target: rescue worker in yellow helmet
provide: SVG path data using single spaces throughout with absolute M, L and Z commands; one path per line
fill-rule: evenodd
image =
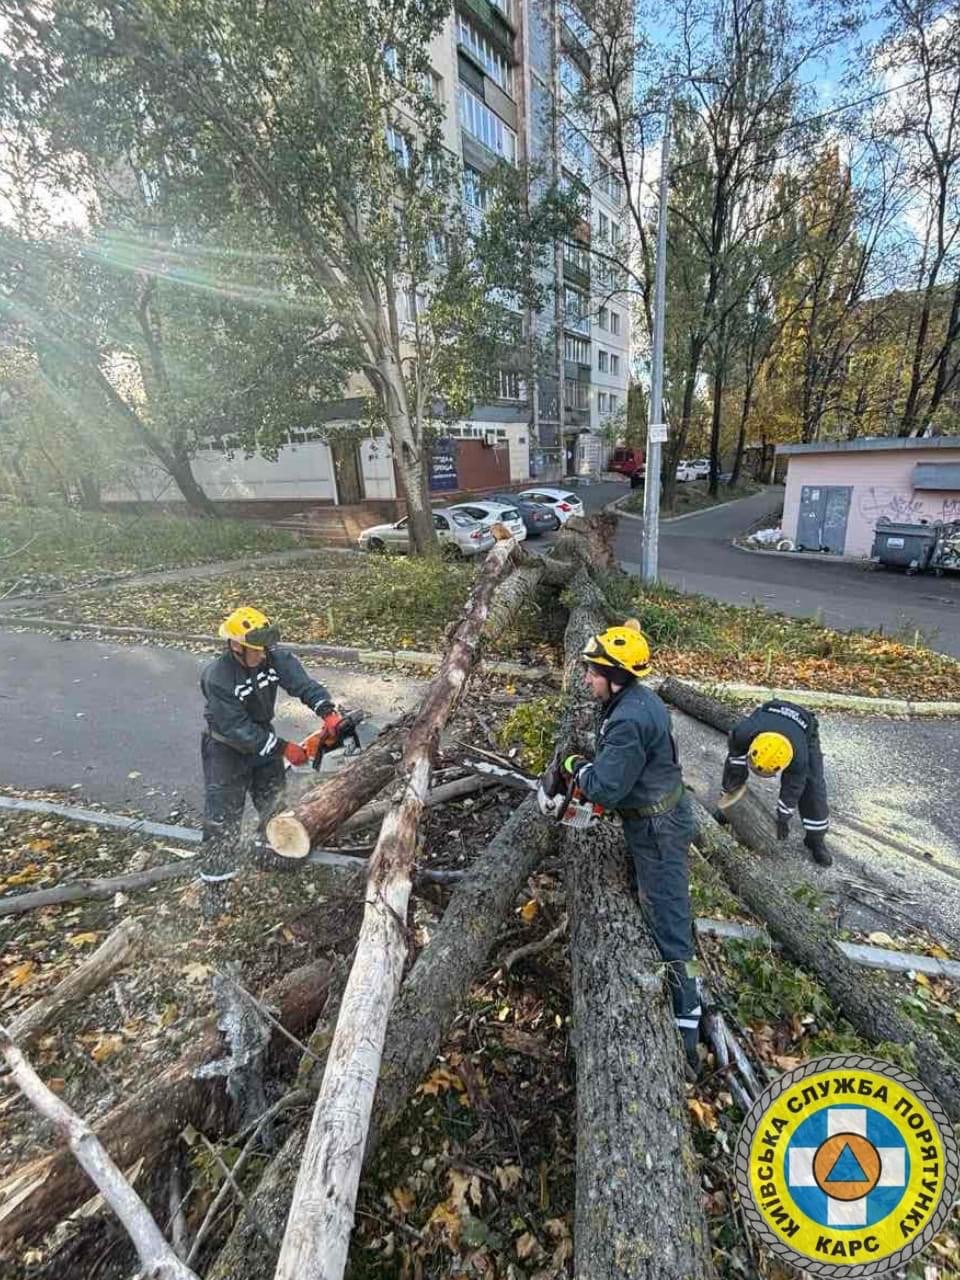
M 650 645 L 633 619 L 593 636 L 582 653 L 585 683 L 600 705 L 594 760 L 569 755 L 561 767 L 588 800 L 620 815 L 625 838 L 634 865 L 640 901 L 650 919 L 653 935 L 664 959 L 676 1023 L 691 1067 L 697 1068 L 701 1003 L 695 972 L 687 854 L 696 829 L 685 789 L 667 708 L 655 693 L 637 681 L 651 672 Z
M 248 791 L 261 818 L 268 817 L 285 785 L 285 762 L 298 766 L 307 762 L 307 752 L 297 743 L 285 741 L 274 732 L 272 723 L 278 690 L 283 688 L 331 725 L 338 717 L 327 689 L 309 676 L 293 653 L 278 647 L 280 632 L 260 610 L 248 605 L 235 609 L 219 626 L 219 636 L 227 642 L 223 653 L 204 668 L 201 678 L 206 724 L 200 743 L 205 787 L 205 803 L 201 860 L 202 910 L 208 920 L 220 915 L 226 906 L 226 886 L 237 873 L 237 849 L 245 801 Z
M 805 707 L 783 700 L 774 699 L 765 703 L 735 725 L 730 735 L 722 782 L 723 792 L 730 793 L 745 783 L 750 772 L 762 777 L 781 776 L 776 818 L 778 840 L 786 840 L 791 819 L 798 808 L 805 833 L 804 842 L 818 866 L 832 865 L 832 856 L 825 843 L 829 820 L 826 784 L 817 717 Z

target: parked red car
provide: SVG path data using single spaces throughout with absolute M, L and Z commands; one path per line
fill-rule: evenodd
M 622 447 L 617 447 L 614 452 L 609 464 L 609 469 L 629 477 L 635 474 L 643 475 L 645 468 L 645 457 L 644 450 Z

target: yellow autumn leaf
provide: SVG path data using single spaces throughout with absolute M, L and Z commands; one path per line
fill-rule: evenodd
M 424 1232 L 433 1232 L 446 1235 L 451 1248 L 456 1249 L 459 1245 L 462 1223 L 460 1216 L 445 1201 L 437 1204 L 427 1221 Z
M 82 932 L 66 936 L 66 941 L 71 947 L 78 948 L 94 944 L 98 939 L 99 935 L 95 932 Z
M 930 988 L 930 980 L 926 974 L 918 972 L 914 974 L 914 979 L 917 985 Z
M 532 922 L 537 916 L 539 909 L 539 905 L 536 899 L 529 899 L 520 910 L 520 914 L 523 920 L 527 923 Z
M 40 867 L 36 864 L 30 863 L 19 872 L 13 874 L 6 879 L 5 886 L 18 886 L 29 883 L 38 877 L 40 873 Z
M 689 1097 L 687 1101 L 688 1109 L 700 1127 L 712 1131 L 717 1130 L 718 1124 L 714 1109 L 709 1104 L 705 1103 L 694 1097 Z
M 386 1198 L 389 1206 L 394 1208 L 401 1217 L 406 1217 L 414 1207 L 415 1198 L 412 1192 L 406 1186 L 397 1186 L 392 1189 Z
M 98 1039 L 91 1050 L 91 1057 L 98 1063 L 102 1063 L 118 1051 L 123 1046 L 123 1039 L 121 1035 L 112 1033 L 104 1033 Z
M 52 847 L 52 841 L 48 839 L 36 839 L 28 842 L 26 846 L 31 852 L 42 853 L 48 852 Z
M 8 971 L 5 977 L 9 990 L 14 991 L 25 985 L 32 979 L 36 966 L 33 961 L 25 961 Z
M 942 960 L 946 960 L 950 958 L 950 954 L 945 948 L 938 944 L 933 944 L 927 948 L 927 954 L 931 956 Z
M 432 1072 L 420 1087 L 419 1092 L 429 1096 L 437 1096 L 443 1092 L 454 1089 L 460 1092 L 465 1092 L 465 1086 L 459 1075 L 442 1066 Z

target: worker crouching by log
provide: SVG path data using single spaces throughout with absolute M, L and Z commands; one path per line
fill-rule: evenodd
M 585 684 L 601 704 L 594 760 L 572 754 L 563 761 L 562 769 L 588 801 L 619 814 L 635 870 L 640 900 L 648 915 L 654 938 L 666 965 L 675 1019 L 690 1064 L 696 1069 L 701 1007 L 696 977 L 689 888 L 688 851 L 696 831 L 672 734 L 669 712 L 658 696 L 637 681 L 650 673 L 650 647 L 635 619 L 614 627 L 592 638 L 583 652 Z
M 237 853 L 245 800 L 248 792 L 262 820 L 269 816 L 284 787 L 286 763 L 302 766 L 310 757 L 300 744 L 283 740 L 272 728 L 277 692 L 282 688 L 324 719 L 324 729 L 331 732 L 339 718 L 326 687 L 311 678 L 294 654 L 276 647 L 281 633 L 258 608 L 242 606 L 230 614 L 219 627 L 219 634 L 227 643 L 224 652 L 204 669 L 201 678 L 206 724 L 201 743 L 205 798 L 200 878 L 202 882 L 201 908 L 205 919 L 214 919 L 225 910 L 227 884 L 237 873 Z
M 797 704 L 781 700 L 770 700 L 734 726 L 730 734 L 728 752 L 723 772 L 722 791 L 728 795 L 746 783 L 750 772 L 768 778 L 780 775 L 781 779 L 776 814 L 776 832 L 778 840 L 787 839 L 791 819 L 798 808 L 805 833 L 804 842 L 818 866 L 832 865 L 832 856 L 825 843 L 829 822 L 827 795 L 817 718 L 811 711 Z

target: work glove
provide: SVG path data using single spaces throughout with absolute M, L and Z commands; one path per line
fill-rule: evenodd
M 325 712 L 322 717 L 324 740 L 327 743 L 335 743 L 338 738 L 338 730 L 343 721 L 344 717 L 337 711 L 331 707 L 329 711 Z
M 588 762 L 586 757 L 578 754 L 570 754 L 565 757 L 561 764 L 561 771 L 567 778 L 572 778 L 580 767 Z
M 559 818 L 564 806 L 565 796 L 563 791 L 551 794 L 544 785 L 544 780 L 542 777 L 537 787 L 536 798 L 538 807 L 541 814 L 545 817 Z
M 300 744 L 293 742 L 284 742 L 282 753 L 286 761 L 293 766 L 300 766 L 306 764 L 309 758 L 308 753 Z
M 318 704 L 315 709 L 315 713 L 322 719 L 335 712 L 335 706 L 332 701 L 327 700 Z
M 778 812 L 776 819 L 776 836 L 777 840 L 782 841 L 787 839 L 789 834 L 790 820 L 789 815 L 785 815 Z

